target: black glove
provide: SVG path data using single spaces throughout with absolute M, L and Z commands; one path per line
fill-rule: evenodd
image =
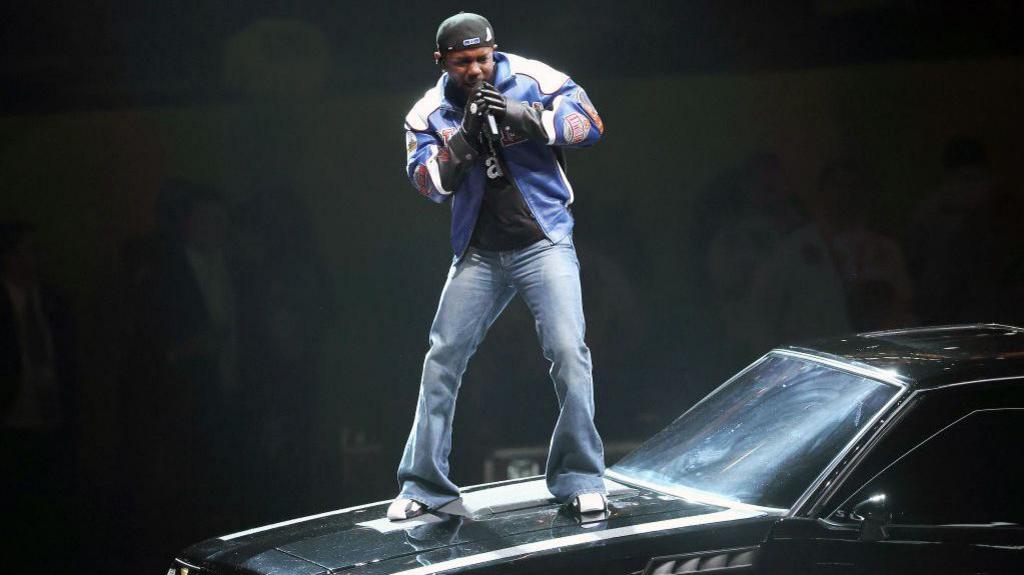
M 487 110 L 494 116 L 496 121 L 521 135 L 534 140 L 546 142 L 548 138 L 542 126 L 540 111 L 521 102 L 506 98 L 493 86 L 485 82 L 477 91 L 487 105 Z
M 442 186 L 445 191 L 455 192 L 469 171 L 476 162 L 483 148 L 482 135 L 485 129 L 487 109 L 487 103 L 478 91 L 473 90 L 465 107 L 461 129 L 447 140 L 446 147 L 446 154 L 438 154 L 438 168 Z
M 474 90 L 470 95 L 465 108 L 462 124 L 462 130 L 467 141 L 470 142 L 477 142 L 482 130 L 486 123 L 487 102 L 483 97 L 479 90 Z
M 491 84 L 484 82 L 475 93 L 479 93 L 481 97 L 486 103 L 488 111 L 494 116 L 495 120 L 500 122 L 505 116 L 508 104 L 506 98 Z

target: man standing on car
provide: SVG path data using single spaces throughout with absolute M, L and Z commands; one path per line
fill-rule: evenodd
M 388 510 L 389 519 L 398 520 L 414 517 L 459 499 L 459 488 L 448 479 L 452 421 L 458 389 L 469 360 L 489 328 L 515 294 L 521 295 L 534 317 L 544 356 L 549 360 L 560 411 L 551 440 L 546 469 L 547 488 L 560 501 L 583 513 L 605 511 L 603 443 L 595 427 L 591 359 L 586 345 L 578 262 L 572 240 L 573 218 L 568 208 L 574 196 L 564 170 L 561 147 L 588 147 L 599 140 L 605 127 L 585 92 L 567 76 L 538 61 L 498 51 L 493 29 L 483 16 L 462 12 L 443 21 L 437 31 L 434 58 L 443 71 L 436 85 L 425 93 L 405 118 L 407 174 L 419 193 L 435 202 L 452 201 L 451 241 L 455 254 L 431 329 L 414 423 L 397 473 L 401 491 Z

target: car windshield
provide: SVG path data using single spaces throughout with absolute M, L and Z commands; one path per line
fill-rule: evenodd
M 766 507 L 788 509 L 829 463 L 898 391 L 900 387 L 788 355 L 771 354 L 714 392 L 613 467 L 613 472 L 670 492 L 695 490 L 727 500 Z

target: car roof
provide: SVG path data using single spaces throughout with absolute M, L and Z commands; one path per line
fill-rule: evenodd
M 854 366 L 871 368 L 914 387 L 924 388 L 983 380 L 1024 377 L 1024 328 L 999 324 L 969 324 L 872 332 L 818 340 L 802 345 L 789 346 L 782 349 L 814 355 Z

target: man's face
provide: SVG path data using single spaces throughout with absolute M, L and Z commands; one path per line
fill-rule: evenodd
M 442 67 L 449 75 L 449 79 L 468 94 L 473 88 L 482 81 L 493 82 L 495 62 L 493 56 L 494 47 L 487 46 L 478 48 L 453 51 L 443 57 L 436 51 L 434 55 L 441 63 Z

